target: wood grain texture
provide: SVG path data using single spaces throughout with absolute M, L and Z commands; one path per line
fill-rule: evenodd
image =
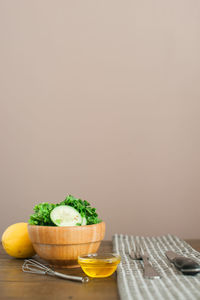
M 105 224 L 106 223 L 102 222 L 94 225 L 78 226 L 55 227 L 47 226 L 42 226 L 28 225 L 28 232 L 34 248 L 36 252 L 41 258 L 46 260 L 51 265 L 69 268 L 79 266 L 77 262 L 78 256 L 91 253 L 95 253 L 98 251 L 100 244 L 104 237 L 105 233 Z
M 99 279 L 98 278 L 92 279 L 89 283 L 85 284 L 63 280 L 49 276 L 42 275 L 28 274 L 23 273 L 21 269 L 23 263 L 23 259 L 13 259 L 6 254 L 0 245 L 0 299 L 7 300 L 50 300 L 48 299 L 64 300 L 119 300 L 116 280 L 117 276 L 116 272 L 111 277 Z M 80 276 L 84 275 L 81 268 L 75 268 L 73 269 L 55 269 L 58 271 L 68 274 Z M 102 241 L 101 245 L 98 252 L 112 252 L 112 241 Z M 196 240 L 185 240 L 195 249 L 200 251 L 200 239 Z

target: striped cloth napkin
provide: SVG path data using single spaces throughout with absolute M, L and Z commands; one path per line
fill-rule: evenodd
M 200 263 L 200 253 L 196 251 L 184 241 L 175 236 L 171 235 L 156 237 L 147 237 L 131 236 L 119 234 L 115 234 L 113 237 L 113 251 L 121 255 L 121 262 L 118 267 L 117 272 L 118 289 L 121 300 L 142 300 L 146 299 L 155 300 L 160 300 L 164 299 L 169 300 L 191 300 L 196 299 L 200 300 L 200 273 L 194 276 L 184 275 L 173 266 L 168 260 L 165 255 L 165 251 L 171 250 L 181 255 L 184 255 L 193 258 Z M 134 249 L 134 242 L 142 243 L 148 251 L 150 261 L 162 278 L 148 279 L 143 278 L 143 270 L 141 261 L 132 260 L 129 256 L 130 249 Z

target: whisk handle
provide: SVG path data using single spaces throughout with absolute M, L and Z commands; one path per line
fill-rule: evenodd
M 55 276 L 65 279 L 69 280 L 78 281 L 84 283 L 88 282 L 89 280 L 89 278 L 88 277 L 84 277 L 69 275 L 63 274 L 58 272 L 54 272 L 54 277 Z M 49 274 L 52 275 L 53 275 L 53 274 Z

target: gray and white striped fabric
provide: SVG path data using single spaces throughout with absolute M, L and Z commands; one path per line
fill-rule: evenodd
M 165 255 L 166 250 L 171 250 L 181 255 L 184 255 L 193 258 L 200 263 L 200 253 L 196 251 L 184 241 L 175 236 L 169 235 L 157 237 L 147 237 L 131 236 L 119 234 L 115 234 L 113 237 L 113 251 L 121 255 L 121 262 L 118 267 L 117 272 L 118 289 L 121 300 L 141 300 L 148 299 L 152 300 L 156 299 L 160 300 L 164 299 L 169 300 L 191 300 L 196 299 L 200 300 L 200 273 L 194 276 L 184 275 L 173 266 L 168 260 Z M 161 278 L 149 279 L 143 279 L 143 270 L 141 261 L 136 261 L 131 259 L 128 254 L 130 249 L 134 249 L 134 242 L 142 243 L 147 250 L 152 264 L 161 276 Z

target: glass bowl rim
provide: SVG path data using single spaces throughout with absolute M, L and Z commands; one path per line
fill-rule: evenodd
M 108 263 L 112 263 L 116 261 L 108 261 L 109 259 L 112 260 L 112 258 L 119 259 L 121 262 L 121 257 L 118 253 L 112 252 L 106 252 L 104 253 L 91 253 L 83 255 L 78 256 L 78 261 L 83 262 L 86 260 L 84 259 L 95 259 L 104 261 Z M 104 258 L 101 258 L 101 256 L 104 256 Z M 105 257 L 108 256 L 108 258 Z

